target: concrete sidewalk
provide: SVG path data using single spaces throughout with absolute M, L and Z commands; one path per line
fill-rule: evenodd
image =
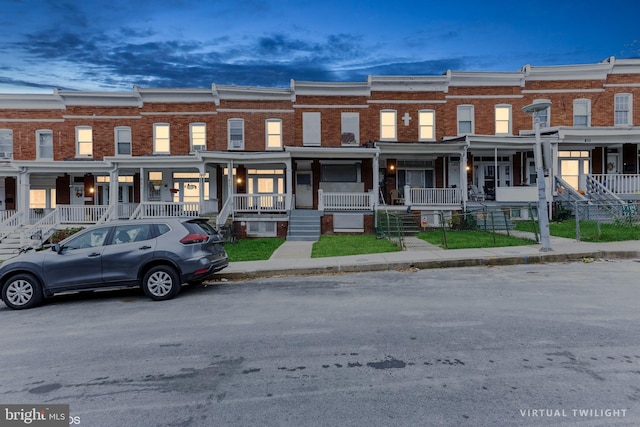
M 640 258 L 640 241 L 631 241 L 604 243 L 577 242 L 571 239 L 551 237 L 551 252 L 540 252 L 541 244 L 491 248 L 446 250 L 430 245 L 418 247 L 409 247 L 407 251 L 338 257 L 310 258 L 311 248 L 314 242 L 285 242 L 267 261 L 233 262 L 214 277 L 232 280 L 242 280 L 263 277 L 304 275 L 391 270 L 441 268 L 487 265 L 503 265 L 579 261 L 597 259 L 627 259 Z

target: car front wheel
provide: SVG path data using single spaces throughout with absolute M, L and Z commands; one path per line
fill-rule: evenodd
M 15 310 L 32 308 L 40 303 L 43 297 L 42 288 L 38 280 L 33 276 L 29 274 L 18 274 L 7 281 L 2 289 L 2 299 L 8 307 Z
M 181 285 L 178 274 L 174 268 L 162 265 L 151 268 L 145 275 L 143 279 L 142 287 L 146 295 L 152 299 L 157 301 L 170 299 L 175 297 L 180 290 Z

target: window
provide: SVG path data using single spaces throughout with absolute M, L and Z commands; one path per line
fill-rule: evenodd
M 474 132 L 474 105 L 459 105 L 457 114 L 458 126 L 458 135 L 473 134 Z
M 13 152 L 13 131 L 10 129 L 0 129 L 0 159 L 11 159 Z
M 266 122 L 266 150 L 275 149 L 282 149 L 282 121 L 279 119 L 267 119 Z
M 632 102 L 631 94 L 616 94 L 614 102 L 614 125 L 623 126 L 631 126 L 632 124 L 631 120 Z
M 131 155 L 131 127 L 115 127 L 115 135 L 116 155 Z
M 53 132 L 50 130 L 36 130 L 37 152 L 37 159 L 53 159 Z
M 206 123 L 190 123 L 190 142 L 191 152 L 202 151 L 206 150 Z
M 153 154 L 170 154 L 170 129 L 169 124 L 165 123 L 155 123 L 153 131 Z
M 511 105 L 499 105 L 495 107 L 495 135 L 511 135 Z
M 355 112 L 342 112 L 341 115 L 341 144 L 346 145 L 359 145 L 359 113 Z
M 105 227 L 86 232 L 81 234 L 67 242 L 64 246 L 64 250 L 73 250 L 87 248 L 92 248 L 102 246 L 109 231 L 111 227 Z
M 93 151 L 92 128 L 88 126 L 77 126 L 76 129 L 76 141 L 77 157 L 93 157 Z
M 395 141 L 397 138 L 397 112 L 394 110 L 383 110 L 380 114 L 380 140 L 390 140 Z
M 112 235 L 110 244 L 121 244 L 133 242 L 138 242 L 147 240 L 152 237 L 151 228 L 151 224 L 140 224 L 136 225 L 130 225 L 116 226 Z
M 435 111 L 431 110 L 423 110 L 419 112 L 419 141 L 435 140 Z
M 573 125 L 576 127 L 588 127 L 591 125 L 590 120 L 590 99 L 577 99 L 573 101 Z
M 321 146 L 321 117 L 320 112 L 303 112 L 303 146 Z
M 532 128 L 535 128 L 535 123 L 539 123 L 539 128 L 550 127 L 550 107 L 544 109 L 539 111 L 535 111 L 532 116 L 533 124 Z M 540 102 L 550 102 L 547 100 L 537 100 L 533 103 Z
M 244 119 L 228 119 L 228 145 L 229 149 L 244 149 Z

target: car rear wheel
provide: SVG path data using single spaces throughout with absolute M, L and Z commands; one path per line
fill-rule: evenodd
M 154 300 L 167 300 L 175 297 L 180 290 L 181 285 L 178 274 L 174 268 L 168 266 L 160 265 L 152 268 L 145 274 L 142 285 L 143 290 L 147 296 Z
M 18 274 L 7 281 L 2 289 L 2 299 L 9 308 L 18 310 L 31 308 L 39 304 L 43 298 L 42 288 L 38 280 L 33 276 L 29 274 Z

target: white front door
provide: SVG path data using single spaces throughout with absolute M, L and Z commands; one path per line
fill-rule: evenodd
M 313 208 L 313 196 L 312 173 L 311 171 L 296 171 L 296 202 L 295 204 L 296 208 Z
M 460 183 L 460 161 L 451 161 L 451 159 L 448 163 L 448 184 L 450 188 L 461 188 Z

